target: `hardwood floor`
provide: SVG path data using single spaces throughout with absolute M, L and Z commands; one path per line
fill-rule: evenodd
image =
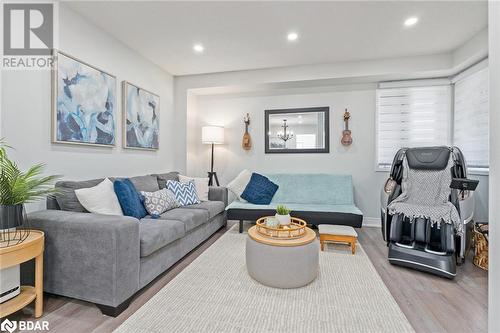
M 452 281 L 405 268 L 390 265 L 387 259 L 387 249 L 382 239 L 380 229 L 366 227 L 358 230 L 359 242 L 371 260 L 379 274 L 412 325 L 417 332 L 487 332 L 487 273 L 474 266 L 470 259 L 458 269 L 457 277 Z M 51 333 L 64 333 L 111 332 L 145 303 L 214 242 L 225 233 L 227 229 L 222 229 L 154 281 L 134 299 L 129 308 L 116 318 L 104 316 L 93 304 L 54 295 L 45 295 L 44 316 L 39 320 L 48 320 Z M 33 307 L 29 307 L 8 317 L 12 320 L 32 320 Z M 232 226 L 230 221 L 228 228 Z
M 387 259 L 387 249 L 379 228 L 363 228 L 359 233 L 359 242 L 371 260 L 377 271 L 413 327 L 418 332 L 487 332 L 488 276 L 487 272 L 480 269 L 472 264 L 472 257 L 468 259 L 463 265 L 457 268 L 457 276 L 453 281 L 425 273 L 397 266 L 391 265 Z

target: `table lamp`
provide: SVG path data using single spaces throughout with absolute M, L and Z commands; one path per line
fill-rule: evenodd
M 202 129 L 202 144 L 211 144 L 211 168 L 208 173 L 209 181 L 209 186 L 212 186 L 214 182 L 214 178 L 217 186 L 220 186 L 217 176 L 216 172 L 213 171 L 214 165 L 214 145 L 219 144 L 224 144 L 224 128 L 219 126 L 203 126 Z

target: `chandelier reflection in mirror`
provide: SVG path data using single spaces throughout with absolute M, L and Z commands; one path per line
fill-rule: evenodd
M 284 143 L 285 149 L 286 147 L 286 142 L 294 137 L 293 131 L 288 131 L 289 126 L 287 124 L 287 119 L 283 119 L 283 125 L 281 126 L 283 129 L 283 130 L 277 133 L 277 137 L 283 141 Z
M 265 110 L 265 153 L 328 153 L 329 149 L 329 107 L 314 107 L 312 108 L 278 109 L 270 110 Z

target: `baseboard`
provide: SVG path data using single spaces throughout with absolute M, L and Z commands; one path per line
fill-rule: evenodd
M 376 227 L 380 228 L 381 226 L 381 220 L 380 218 L 372 217 L 363 217 L 363 227 Z

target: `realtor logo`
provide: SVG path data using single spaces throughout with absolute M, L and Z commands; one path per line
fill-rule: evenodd
M 4 55 L 13 56 L 21 56 L 32 55 L 45 56 L 50 55 L 54 46 L 54 24 L 53 3 L 9 3 L 3 5 L 4 38 Z
M 10 319 L 5 319 L 0 325 L 0 330 L 3 332 L 10 332 L 10 333 L 14 332 L 17 328 L 17 322 L 8 320 Z

